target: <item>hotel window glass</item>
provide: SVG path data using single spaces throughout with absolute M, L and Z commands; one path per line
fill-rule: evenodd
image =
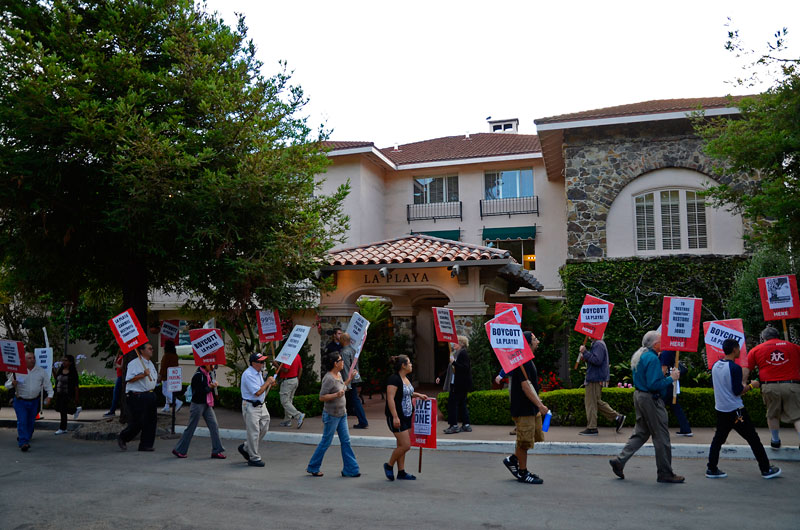
M 535 239 L 502 239 L 500 240 L 486 240 L 485 245 L 491 247 L 509 251 L 512 257 L 527 270 L 535 270 Z
M 459 200 L 458 181 L 458 175 L 451 176 L 441 176 L 417 178 L 414 179 L 414 204 L 427 204 L 449 202 L 456 202 Z
M 485 173 L 485 199 L 488 200 L 511 198 L 530 197 L 534 195 L 533 176 L 533 169 L 520 169 L 518 170 L 512 170 L 488 172 Z
M 668 189 L 645 193 L 634 197 L 636 247 L 638 252 L 659 251 L 708 250 L 708 238 L 705 203 L 695 190 Z

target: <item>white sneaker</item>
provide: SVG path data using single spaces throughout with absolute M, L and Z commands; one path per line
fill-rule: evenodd
M 82 410 L 82 407 L 78 406 L 76 409 L 75 413 L 73 415 L 73 419 L 77 421 L 78 417 Z
M 170 407 L 168 406 L 164 406 L 166 407 L 162 408 L 160 412 L 163 414 L 166 414 L 170 412 Z
M 178 401 L 176 402 L 175 411 L 176 413 L 180 410 L 184 403 L 182 402 L 184 401 Z
M 53 434 L 58 435 L 66 434 L 68 431 L 60 429 L 59 429 Z

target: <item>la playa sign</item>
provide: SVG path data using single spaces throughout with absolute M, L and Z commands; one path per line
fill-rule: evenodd
M 380 273 L 376 272 L 374 273 L 364 273 L 363 278 L 363 283 L 368 284 L 381 284 L 385 285 L 390 284 L 406 284 L 429 283 L 430 281 L 426 272 L 390 272 L 383 276 Z

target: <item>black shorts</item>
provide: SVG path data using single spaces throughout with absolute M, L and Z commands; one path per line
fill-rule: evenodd
M 387 416 L 387 424 L 391 432 L 396 433 L 405 431 L 411 429 L 412 420 L 412 416 L 399 416 L 400 422 L 400 429 L 395 429 L 393 425 L 393 419 L 391 416 Z

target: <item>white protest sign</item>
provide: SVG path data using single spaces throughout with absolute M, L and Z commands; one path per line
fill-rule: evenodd
M 497 323 L 491 325 L 490 343 L 493 348 L 514 349 L 524 349 L 525 341 L 520 325 L 504 324 Z
M 224 343 L 221 337 L 216 333 L 207 333 L 191 341 L 192 347 L 199 357 L 204 357 L 215 352 L 224 346 Z
M 414 411 L 414 433 L 420 435 L 431 436 L 432 418 L 432 405 L 431 400 L 420 400 L 417 401 Z
M 177 337 L 180 328 L 173 323 L 166 320 L 162 322 L 160 334 L 168 339 L 173 340 Z
M 780 309 L 791 308 L 794 304 L 789 278 L 788 276 L 773 277 L 765 278 L 765 283 L 768 294 L 767 300 L 770 309 Z
M 589 304 L 581 306 L 581 321 L 585 323 L 609 323 L 609 306 L 605 304 Z
M 670 298 L 670 305 L 668 327 L 668 336 L 673 337 L 677 337 L 688 338 L 692 336 L 695 304 L 692 300 L 680 298 Z
M 128 311 L 127 311 L 113 318 L 112 321 L 122 342 L 126 343 L 134 339 L 139 335 L 137 327 Z
M 18 341 L 0 340 L 0 351 L 2 355 L 2 360 L 4 365 L 19 367 L 22 363 L 18 347 Z
M 48 373 L 52 370 L 53 362 L 53 349 L 48 347 L 44 348 L 35 348 L 34 352 L 36 359 L 37 365 L 45 369 Z
M 367 319 L 362 316 L 357 312 L 354 312 L 347 327 L 346 331 L 351 339 L 351 345 L 354 349 L 356 353 L 355 357 L 358 358 L 366 338 L 367 333 L 370 323 Z
M 704 338 L 705 344 L 717 347 L 717 348 L 722 349 L 722 343 L 729 338 L 737 340 L 741 349 L 745 344 L 745 337 L 743 333 L 734 329 L 721 325 L 716 322 L 712 322 L 709 326 Z
M 270 310 L 270 311 L 259 310 L 258 315 L 260 322 L 262 332 L 266 335 L 277 333 L 278 325 L 275 318 L 275 312 Z
M 170 392 L 180 392 L 182 388 L 182 368 L 178 366 L 179 367 L 171 367 L 167 368 L 167 390 Z
M 311 327 L 299 325 L 295 325 L 276 358 L 275 361 L 287 365 L 291 365 L 295 359 L 306 339 Z

